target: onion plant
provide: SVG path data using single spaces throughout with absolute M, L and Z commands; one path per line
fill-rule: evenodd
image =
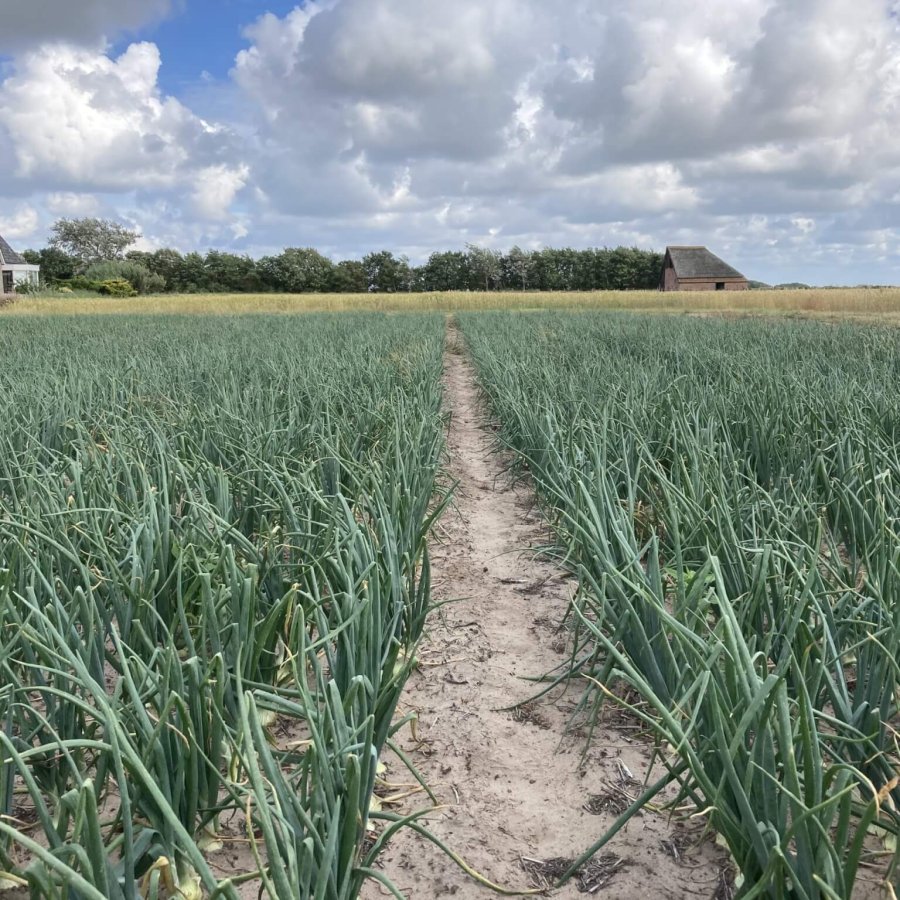
M 444 321 L 437 316 L 319 316 L 315 317 L 157 318 L 14 320 L 0 336 L 0 412 L 7 424 L 0 453 L 0 882 L 17 883 L 37 898 L 237 897 L 238 883 L 252 880 L 272 898 L 353 898 L 372 871 L 370 850 L 362 855 L 378 757 L 390 737 L 396 704 L 413 663 L 431 598 L 426 536 L 443 503 L 437 477 L 443 443 L 439 393 Z M 210 862 L 222 813 L 242 819 L 257 862 L 224 880 Z M 290 744 L 279 743 L 284 728 L 299 738 Z
M 634 316 L 558 314 L 463 316 L 461 322 L 505 441 L 533 476 L 564 561 L 580 578 L 571 612 L 575 648 L 566 668 L 547 677 L 581 679 L 589 688 L 579 708 L 596 740 L 597 713 L 607 701 L 627 704 L 655 736 L 662 775 L 584 858 L 610 840 L 625 820 L 666 785 L 677 785 L 676 800 L 703 813 L 733 854 L 742 897 L 850 898 L 866 861 L 896 888 L 900 864 L 895 843 L 900 824 L 900 580 L 899 402 L 896 385 L 900 338 L 892 329 L 760 321 L 731 322 Z M 628 704 L 615 682 L 625 682 L 645 702 Z

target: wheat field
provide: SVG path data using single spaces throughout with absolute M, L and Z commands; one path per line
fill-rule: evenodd
M 769 314 L 874 318 L 888 322 L 900 320 L 900 288 L 841 288 L 833 289 L 776 290 L 739 292 L 681 292 L 663 293 L 656 291 L 535 292 L 468 292 L 367 294 L 175 294 L 128 298 L 39 297 L 22 299 L 0 310 L 2 316 L 136 314 L 201 314 L 230 315 L 254 313 L 269 314 L 364 311 L 392 312 L 560 309 L 610 310 L 708 314 Z

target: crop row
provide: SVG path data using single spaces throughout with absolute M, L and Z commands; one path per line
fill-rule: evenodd
M 671 784 L 678 789 L 672 806 L 700 811 L 731 851 L 743 897 L 850 898 L 868 878 L 897 887 L 900 816 L 900 418 L 900 332 L 890 329 L 764 321 L 730 322 L 689 318 L 547 313 L 462 315 L 461 323 L 505 440 L 534 477 L 566 561 L 580 579 L 572 610 L 576 647 L 569 668 L 550 677 L 582 679 L 589 686 L 579 714 L 594 736 L 604 702 L 625 703 L 657 741 L 658 778 L 586 855 L 610 840 L 631 814 Z
M 395 823 L 389 822 L 377 838 L 367 830 L 381 749 L 390 741 L 396 704 L 411 667 L 430 598 L 426 534 L 439 503 L 434 501 L 442 440 L 439 381 L 443 326 L 439 317 L 206 318 L 22 319 L 6 322 L 0 343 L 0 667 L 0 882 L 31 898 L 238 897 L 241 883 L 272 898 L 353 898 L 366 877 L 385 878 L 371 866 Z M 244 849 L 244 867 L 223 874 L 211 855 L 225 836 Z

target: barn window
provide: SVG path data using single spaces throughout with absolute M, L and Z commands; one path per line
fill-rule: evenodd
M 721 291 L 725 290 L 725 283 L 723 282 L 717 282 L 715 286 L 716 291 Z

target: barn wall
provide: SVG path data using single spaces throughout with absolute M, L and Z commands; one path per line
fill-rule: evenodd
M 673 291 L 678 290 L 678 281 L 674 269 L 670 265 L 664 269 L 663 291 Z

